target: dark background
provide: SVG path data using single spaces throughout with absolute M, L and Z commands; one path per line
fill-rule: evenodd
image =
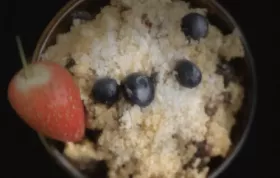
M 5 164 L 5 169 L 10 175 L 4 177 L 13 177 L 18 178 L 23 177 L 36 178 L 40 177 L 53 178 L 67 178 L 67 174 L 62 171 L 48 155 L 39 141 L 36 134 L 23 123 L 6 103 L 5 107 L 1 112 L 8 115 L 8 119 L 3 120 L 9 126 L 2 129 L 8 137 L 4 140 L 7 146 L 4 147 L 3 157 L 8 158 L 4 160 Z M 8 55 L 9 70 L 1 76 L 5 76 L 3 89 L 6 91 L 8 82 L 14 73 L 21 68 L 20 62 L 16 48 L 16 44 L 14 38 L 15 34 L 20 35 L 25 49 L 26 55 L 30 57 L 43 30 L 54 15 L 68 0 L 33 1 L 27 0 L 17 1 L 9 1 L 4 8 L 4 22 L 8 24 L 5 27 L 5 37 L 9 38 L 7 41 L 4 53 Z M 262 52 L 267 44 L 275 38 L 268 38 L 268 35 L 273 34 L 272 30 L 268 29 L 269 33 L 264 32 L 261 27 L 267 29 L 265 24 L 270 24 L 264 16 L 264 12 L 259 9 L 268 9 L 267 14 L 273 13 L 269 10 L 272 6 L 266 4 L 255 1 L 252 6 L 252 1 L 236 0 L 219 0 L 229 11 L 239 23 L 248 40 L 257 64 L 257 70 L 261 66 L 265 65 Z M 253 127 L 245 144 L 239 155 L 220 178 L 236 178 L 259 177 L 265 177 L 267 178 L 278 177 L 268 173 L 264 176 L 256 173 L 257 169 L 257 164 L 261 161 L 257 158 L 256 137 L 256 122 L 254 122 Z M 277 27 L 268 25 L 268 28 L 274 29 Z M 256 121 L 261 115 L 259 112 L 256 117 Z M 259 81 L 263 78 L 259 74 Z M 272 74 L 271 79 L 275 76 Z

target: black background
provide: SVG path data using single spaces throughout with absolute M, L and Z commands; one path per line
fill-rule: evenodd
M 23 177 L 36 178 L 40 177 L 53 178 L 67 178 L 67 174 L 62 171 L 54 162 L 46 152 L 38 140 L 37 135 L 22 122 L 15 114 L 6 102 L 5 108 L 1 112 L 7 115 L 3 120 L 7 127 L 3 128 L 6 146 L 4 146 L 3 155 L 5 166 L 4 172 L 7 171 L 10 175 L 4 177 L 13 177 L 18 178 Z M 20 35 L 27 55 L 30 56 L 34 49 L 37 41 L 43 30 L 54 15 L 68 0 L 31 1 L 29 0 L 11 1 L 6 5 L 2 6 L 4 14 L 5 31 L 3 39 L 7 39 L 4 54 L 7 54 L 7 58 L 9 70 L 2 75 L 6 77 L 1 81 L 5 81 L 2 89 L 6 92 L 8 82 L 14 73 L 21 68 L 14 38 L 15 34 Z M 272 14 L 272 6 L 267 3 L 253 1 L 231 0 L 219 0 L 230 12 L 238 22 L 243 30 L 251 48 L 256 61 L 257 69 L 262 68 L 270 57 L 264 55 L 263 51 L 271 41 L 275 41 L 275 36 L 268 36 L 272 34 L 276 27 L 268 25 L 268 33 L 263 31 L 261 27 L 267 28 L 266 24 L 270 24 L 260 9 L 268 9 L 267 14 Z M 257 169 L 257 164 L 260 163 L 260 159 L 257 155 L 256 138 L 257 140 L 256 123 L 255 121 L 247 141 L 239 155 L 220 178 L 236 178 L 259 177 L 278 177 L 269 173 L 264 176 L 256 173 Z M 275 75 L 272 75 L 272 71 L 267 70 L 271 80 L 277 80 Z M 256 120 L 260 118 L 261 114 L 258 109 Z M 258 81 L 263 80 L 260 74 Z M 272 91 L 270 98 L 274 98 L 273 93 Z M 8 100 L 5 97 L 4 101 Z

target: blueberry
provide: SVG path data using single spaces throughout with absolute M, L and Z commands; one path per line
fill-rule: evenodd
M 104 78 L 98 79 L 95 83 L 93 87 L 92 93 L 93 97 L 96 102 L 108 105 L 112 105 L 113 104 L 119 99 L 119 87 L 116 81 L 116 80 L 106 77 Z
M 145 107 L 147 106 L 153 101 L 155 93 L 155 86 L 151 77 L 145 75 L 141 73 L 132 73 L 124 79 L 123 84 L 123 91 L 125 99 L 131 102 L 132 103 L 137 105 L 141 107 Z
M 198 40 L 206 36 L 208 32 L 208 26 L 209 24 L 207 19 L 203 15 L 196 13 L 189 13 L 182 18 L 181 23 L 181 29 L 185 35 L 186 36 L 190 37 L 195 40 Z
M 175 67 L 175 71 L 177 72 L 176 77 L 179 83 L 183 86 L 189 88 L 193 88 L 197 86 L 201 81 L 202 77 L 201 71 L 200 70 L 195 64 L 188 60 L 181 60 L 179 61 L 178 61 Z

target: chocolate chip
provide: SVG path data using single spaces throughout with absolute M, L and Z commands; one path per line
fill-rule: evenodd
M 93 130 L 89 129 L 86 129 L 85 133 L 86 137 L 94 143 L 96 144 L 97 143 L 100 136 L 102 132 L 102 130 L 97 129 Z
M 231 66 L 229 62 L 224 59 L 221 59 L 217 66 L 216 73 L 216 74 L 221 75 L 223 76 L 224 80 L 224 86 L 227 88 L 230 82 L 237 82 L 237 77 L 236 77 L 234 68 Z
M 133 174 L 129 174 L 129 178 L 133 178 Z
M 75 65 L 76 65 L 76 64 L 75 60 L 71 57 L 70 56 L 67 60 L 65 67 L 65 68 L 69 69 Z
M 214 116 L 217 111 L 218 107 L 217 105 L 210 102 L 211 103 L 207 103 L 204 107 L 204 110 L 206 114 L 210 117 Z

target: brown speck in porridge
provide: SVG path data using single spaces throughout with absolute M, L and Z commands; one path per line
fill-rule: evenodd
M 152 26 L 152 22 L 148 19 L 148 15 L 146 13 L 142 15 L 141 18 L 143 24 L 144 24 L 149 28 L 153 27 Z
M 229 92 L 224 92 L 222 93 L 223 97 L 223 100 L 225 104 L 231 104 L 232 96 L 233 95 Z
M 128 6 L 124 6 L 124 5 L 120 7 L 120 13 L 125 12 L 123 11 L 128 11 L 130 8 Z
M 195 157 L 202 158 L 209 156 L 210 152 L 209 154 L 209 145 L 207 145 L 206 141 L 201 141 L 203 142 L 199 142 L 195 143 L 195 144 L 197 148 L 197 150 L 195 154 Z
M 218 107 L 217 103 L 213 102 L 214 101 L 210 101 L 206 103 L 204 107 L 204 110 L 206 114 L 210 117 L 214 115 L 215 115 L 216 111 L 217 111 Z
M 229 62 L 224 59 L 221 59 L 217 66 L 217 68 L 216 72 L 218 75 L 222 75 L 224 79 L 224 86 L 227 87 L 228 87 L 229 83 L 232 82 L 237 82 L 238 80 L 235 74 L 234 68 L 231 66 Z
M 67 59 L 66 63 L 65 68 L 69 69 L 75 65 L 76 65 L 76 64 L 75 60 L 71 57 L 67 58 Z

